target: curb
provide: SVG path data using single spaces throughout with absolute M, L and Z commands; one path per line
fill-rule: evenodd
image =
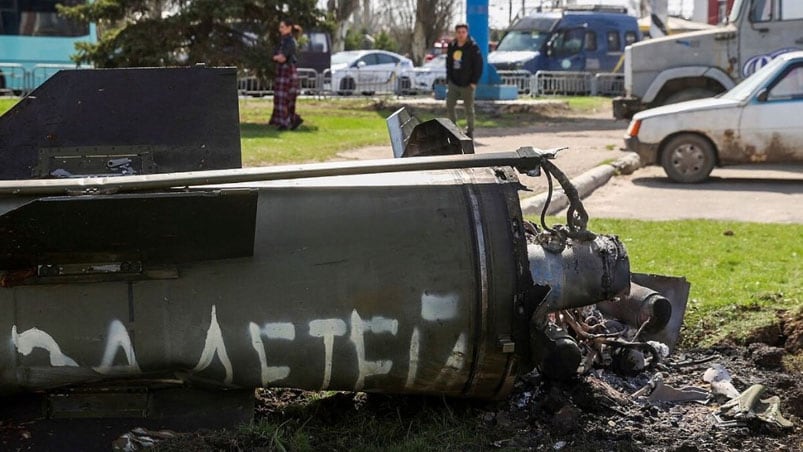
M 572 183 L 576 188 L 581 198 L 585 198 L 597 189 L 605 184 L 616 174 L 630 174 L 641 167 L 641 163 L 638 154 L 632 153 L 619 158 L 615 162 L 598 166 L 591 169 L 571 180 Z M 526 198 L 520 201 L 521 208 L 524 215 L 531 215 L 540 214 L 547 200 L 548 192 L 544 192 L 532 197 Z M 568 207 L 569 201 L 562 188 L 556 183 L 552 198 L 546 214 L 553 215 Z

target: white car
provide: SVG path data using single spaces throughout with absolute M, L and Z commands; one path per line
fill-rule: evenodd
M 715 166 L 757 162 L 775 163 L 803 162 L 803 50 L 780 55 L 761 69 L 725 93 L 713 98 L 695 100 L 642 111 L 632 118 L 625 140 L 627 149 L 638 153 L 643 164 L 660 164 L 670 179 L 677 182 L 693 183 L 705 180 Z
M 334 53 L 331 58 L 331 74 L 330 89 L 340 94 L 388 92 L 400 93 L 410 90 L 410 82 L 408 73 L 412 70 L 413 64 L 410 59 L 391 52 L 380 50 L 359 50 Z
M 421 66 L 415 68 L 409 73 L 413 90 L 418 91 L 430 92 L 434 90 L 435 85 L 446 83 L 446 54 L 442 54 L 435 57 Z

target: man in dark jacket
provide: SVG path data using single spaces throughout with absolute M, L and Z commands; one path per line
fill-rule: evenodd
M 474 93 L 482 73 L 483 65 L 482 55 L 478 46 L 468 33 L 468 25 L 459 23 L 455 28 L 455 39 L 449 43 L 447 53 L 446 68 L 448 87 L 446 103 L 448 116 L 453 122 L 457 122 L 455 109 L 458 98 L 462 98 L 466 113 L 467 127 L 466 134 L 473 138 L 475 118 L 474 109 Z

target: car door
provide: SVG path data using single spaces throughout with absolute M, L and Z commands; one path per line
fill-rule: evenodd
M 369 53 L 362 56 L 355 64 L 357 72 L 357 83 L 358 85 L 357 90 L 371 90 L 375 82 L 375 70 L 377 63 L 376 53 Z
M 585 44 L 586 40 L 586 27 L 579 27 L 557 31 L 549 46 L 549 70 L 578 71 L 585 70 L 586 64 Z
M 803 59 L 789 64 L 763 89 L 745 107 L 740 122 L 740 135 L 746 158 L 753 162 L 778 162 L 803 161 L 803 88 Z
M 396 72 L 399 61 L 399 59 L 391 55 L 381 53 L 376 55 L 378 60 L 376 75 L 377 79 L 378 89 L 386 89 L 391 88 L 391 82 L 396 80 Z

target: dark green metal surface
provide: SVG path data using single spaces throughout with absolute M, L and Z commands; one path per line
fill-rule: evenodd
M 104 282 L 86 282 L 86 275 L 63 275 L 49 285 L 46 277 L 21 278 L 13 287 L 0 288 L 0 333 L 7 338 L 0 350 L 0 385 L 5 392 L 111 379 L 170 375 L 223 387 L 290 386 L 299 388 L 442 394 L 491 398 L 507 393 L 516 366 L 513 342 L 514 306 L 527 284 L 526 251 L 517 201 L 518 180 L 510 170 L 472 169 L 430 173 L 412 173 L 384 176 L 385 183 L 367 182 L 357 176 L 334 186 L 259 187 L 255 221 L 248 209 L 228 211 L 225 216 L 193 215 L 199 224 L 219 225 L 210 229 L 186 224 L 198 249 L 216 248 L 221 240 L 246 243 L 240 228 L 254 226 L 253 255 L 230 258 L 219 256 L 187 262 L 179 245 L 173 260 L 177 279 L 143 279 L 137 274 L 111 271 Z M 226 191 L 216 187 L 203 196 L 148 195 L 176 200 L 173 210 L 226 198 Z M 86 199 L 88 203 L 102 198 L 109 214 L 131 202 L 128 194 Z M 103 242 L 90 244 L 94 255 L 111 255 L 119 244 L 108 231 Z M 60 249 L 60 258 L 70 257 L 62 241 L 41 242 Z M 66 198 L 42 198 L 32 204 L 57 205 Z M 142 247 L 171 247 L 170 241 L 143 243 Z M 25 210 L 6 207 L 5 217 Z M 6 198 L 0 205 L 14 206 L 16 198 Z M 436 184 L 419 184 L 422 179 L 438 180 Z M 126 250 L 134 242 L 122 240 Z
M 188 68 L 149 68 L 61 70 L 0 117 L 0 180 L 97 175 L 116 175 L 147 174 L 234 168 L 241 166 L 238 106 L 235 68 L 192 67 Z

